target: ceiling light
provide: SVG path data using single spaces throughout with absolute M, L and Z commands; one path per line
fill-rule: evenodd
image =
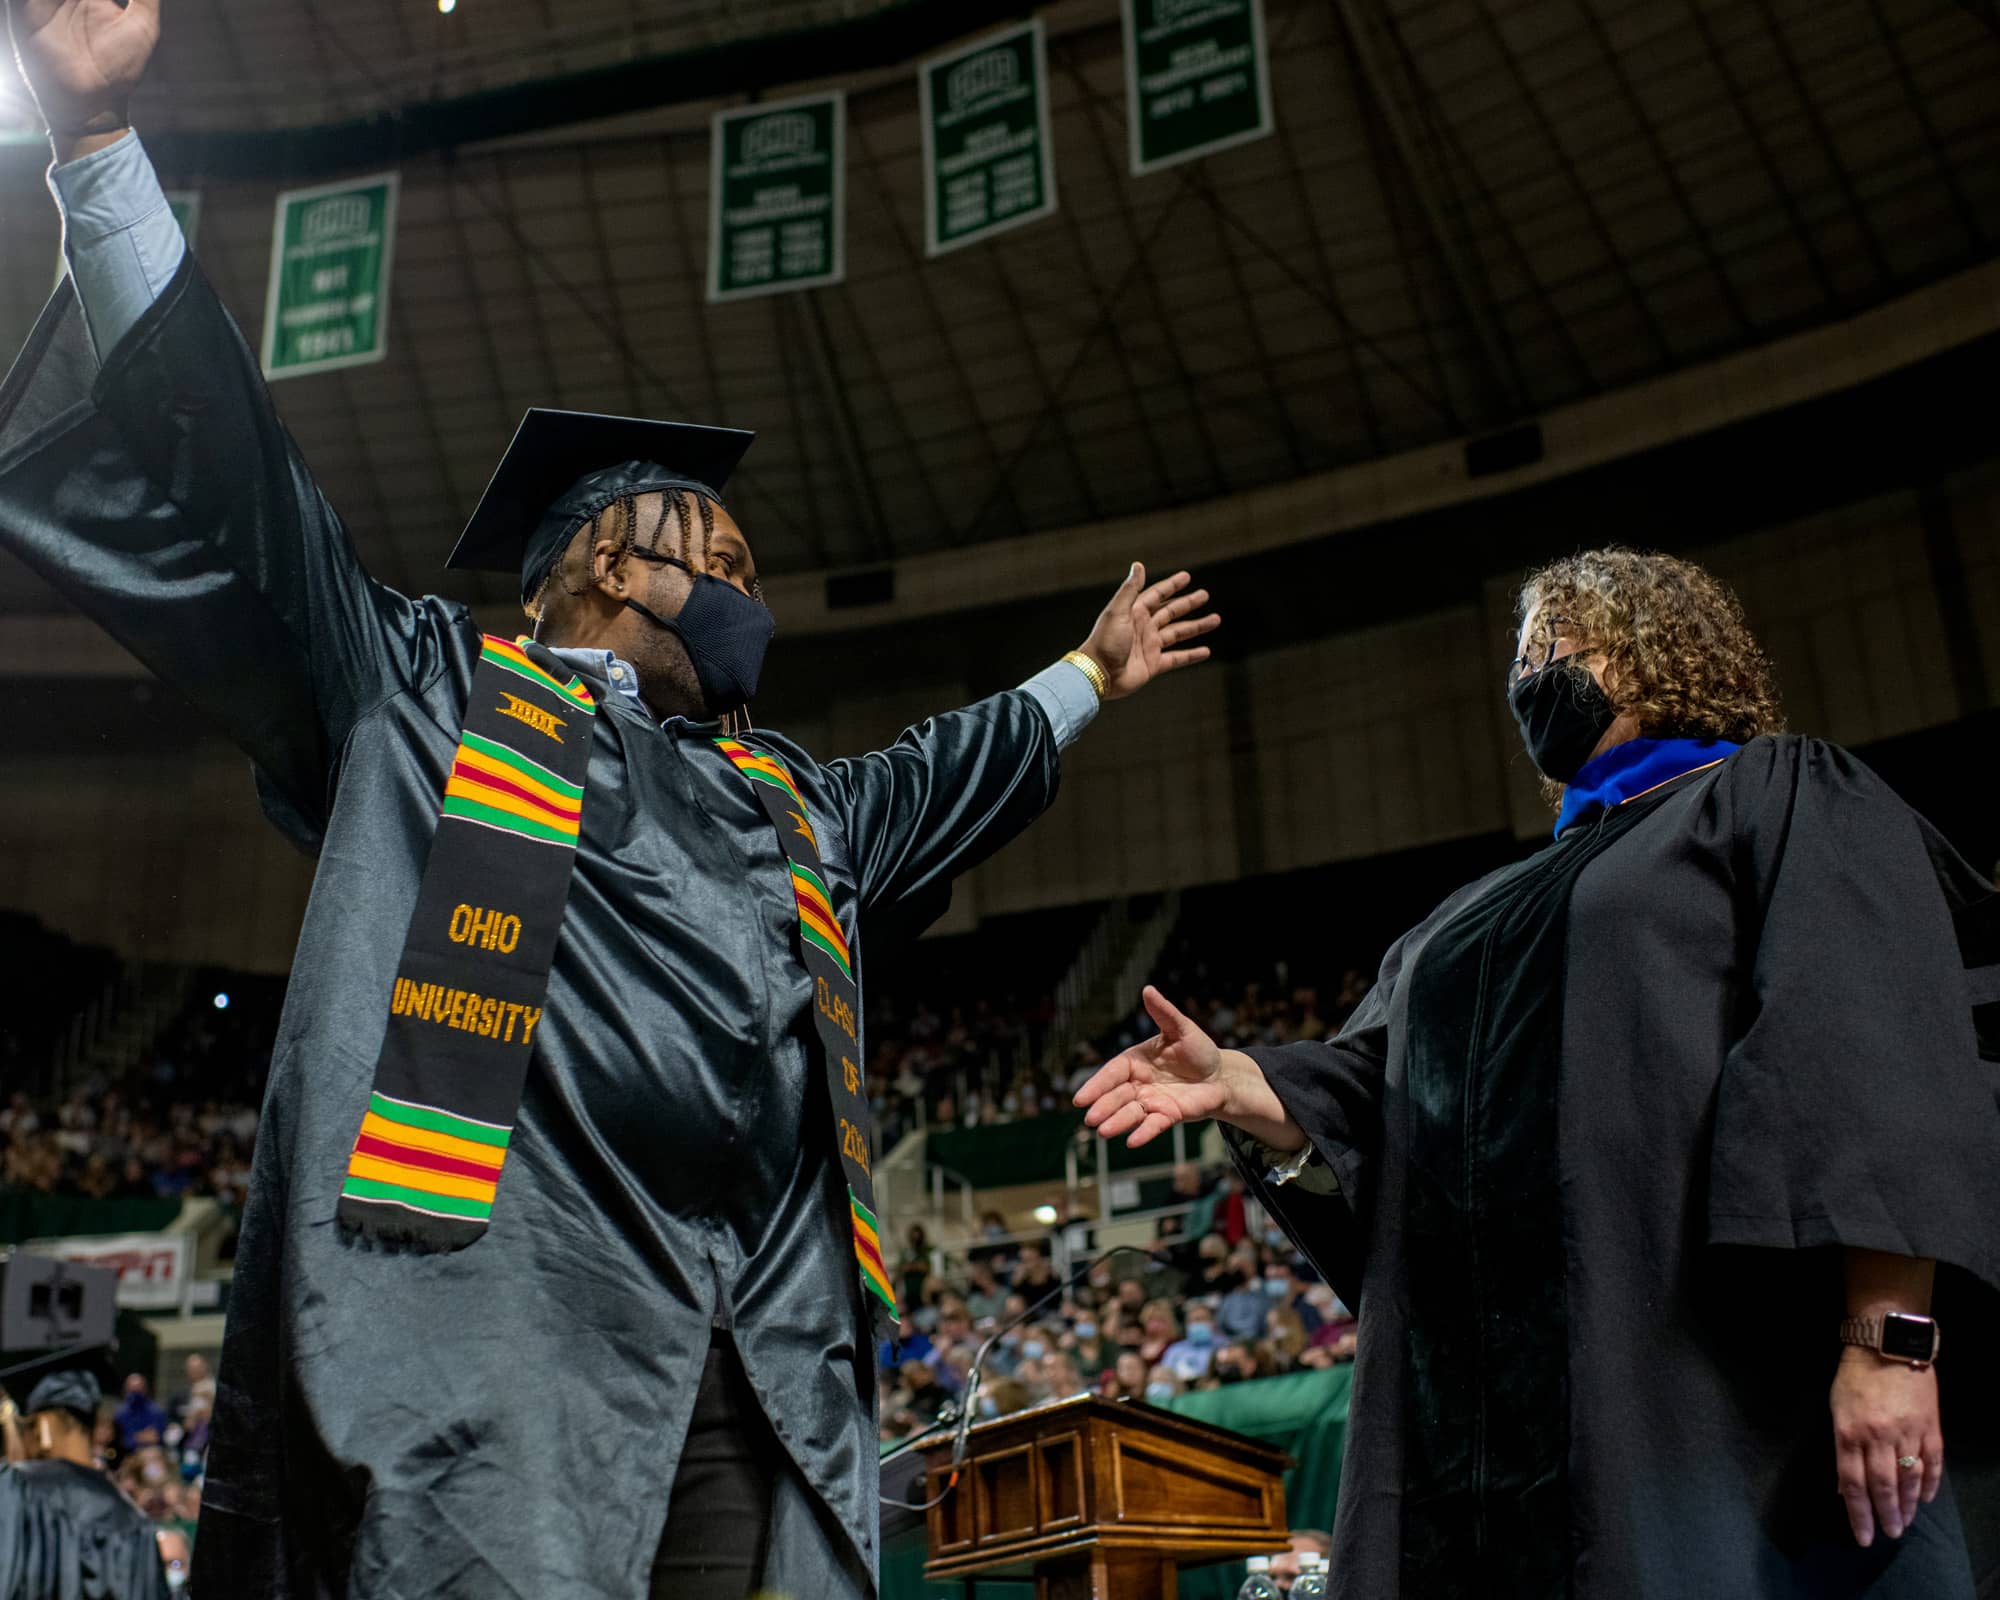
M 456 0 L 437 0 L 438 11 L 442 14 L 450 14 L 456 9 Z

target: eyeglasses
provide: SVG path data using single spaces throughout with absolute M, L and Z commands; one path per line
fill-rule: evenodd
M 1560 658 L 1555 657 L 1556 646 L 1571 625 L 1567 619 L 1550 617 L 1544 625 L 1547 630 L 1547 638 L 1527 648 L 1508 663 L 1507 682 L 1510 688 L 1522 679 L 1542 670 L 1557 660 L 1574 661 L 1580 666 L 1584 657 L 1602 652 L 1598 646 L 1579 646 Z

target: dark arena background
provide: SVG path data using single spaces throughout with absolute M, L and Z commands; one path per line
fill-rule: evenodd
M 1154 1030 L 1137 1001 L 1149 981 L 1225 1046 L 1328 1037 L 1364 1000 L 1386 948 L 1452 890 L 1546 845 L 1553 819 L 1506 702 L 1522 576 L 1548 559 L 1613 543 L 1690 558 L 1732 586 L 1774 667 L 1788 727 L 1853 750 L 1988 879 L 2000 863 L 2000 14 L 1990 0 L 619 0 L 173 0 L 131 114 L 201 269 L 260 357 L 275 405 L 375 580 L 469 604 L 488 633 L 524 632 L 511 579 L 441 565 L 528 407 L 723 424 L 759 435 L 727 493 L 777 622 L 753 716 L 824 761 L 882 748 L 908 725 L 1018 685 L 1077 645 L 1131 563 L 1192 574 L 1223 618 L 1209 662 L 1107 709 L 1066 753 L 1049 813 L 966 875 L 924 936 L 878 935 L 867 949 L 864 1075 L 881 1246 L 908 1320 L 878 1355 L 884 1451 L 949 1415 L 984 1337 L 1114 1245 L 1153 1252 L 1122 1313 L 1103 1273 L 1010 1333 L 983 1377 L 989 1417 L 1087 1391 L 1147 1401 L 1290 1452 L 1280 1582 L 1333 1528 L 1358 1325 L 1232 1169 L 1217 1127 L 1190 1121 L 1141 1151 L 1091 1138 L 1069 1097 L 1096 1066 Z M 204 1459 L 265 1083 L 316 865 L 263 819 L 247 760 L 206 717 L 8 549 L 0 549 L 0 1245 L 118 1269 L 118 1346 L 89 1352 L 105 1389 L 97 1452 L 200 1597 Z M 26 348 L 64 259 L 42 120 L 10 61 L 0 69 L 0 353 Z M 890 1511 L 880 1539 L 883 1596 L 974 1593 L 933 1573 L 923 1517 Z M 1182 1599 L 1237 1594 L 1249 1545 L 1182 1570 Z M 496 1378 L 533 1405 L 538 1373 L 501 1367 Z M 14 1351 L 21 1402 L 47 1353 Z M 1030 1594 L 1021 1566 L 975 1592 Z

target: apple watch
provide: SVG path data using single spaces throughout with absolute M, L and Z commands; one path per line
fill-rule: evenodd
M 1872 1350 L 1884 1358 L 1903 1362 L 1917 1368 L 1925 1368 L 1936 1360 L 1942 1339 L 1936 1321 L 1930 1316 L 1890 1311 L 1882 1316 L 1863 1316 L 1844 1319 L 1840 1325 L 1840 1342 Z

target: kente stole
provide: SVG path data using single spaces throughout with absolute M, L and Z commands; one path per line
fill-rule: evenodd
M 441 815 L 392 989 L 383 1046 L 338 1205 L 340 1223 L 361 1234 L 422 1249 L 452 1251 L 477 1241 L 488 1225 L 532 1053 L 574 862 L 595 706 L 587 687 L 537 644 L 484 635 L 460 743 L 446 783 Z M 848 941 L 834 911 L 805 802 L 783 762 L 732 738 L 714 743 L 749 781 L 779 834 L 797 913 L 800 952 L 813 986 L 815 1024 L 823 1055 L 860 1281 L 889 1320 L 897 1314 L 873 1208 L 869 1110 L 858 1065 L 859 999 Z
M 750 782 L 776 829 L 788 859 L 792 891 L 797 907 L 800 951 L 814 990 L 814 1018 L 822 1049 L 860 1281 L 892 1325 L 898 1316 L 893 1289 L 884 1261 L 872 1196 L 871 1116 L 858 1063 L 860 1010 L 849 945 L 831 904 L 816 839 L 803 799 L 787 767 L 772 755 L 731 737 L 714 741 Z
M 530 642 L 483 636 L 462 734 L 445 787 L 442 811 L 393 983 L 387 1029 L 338 1206 L 339 1221 L 365 1235 L 432 1250 L 461 1249 L 485 1232 L 518 1111 L 571 879 L 596 705 L 580 678 L 554 676 L 561 663 Z

